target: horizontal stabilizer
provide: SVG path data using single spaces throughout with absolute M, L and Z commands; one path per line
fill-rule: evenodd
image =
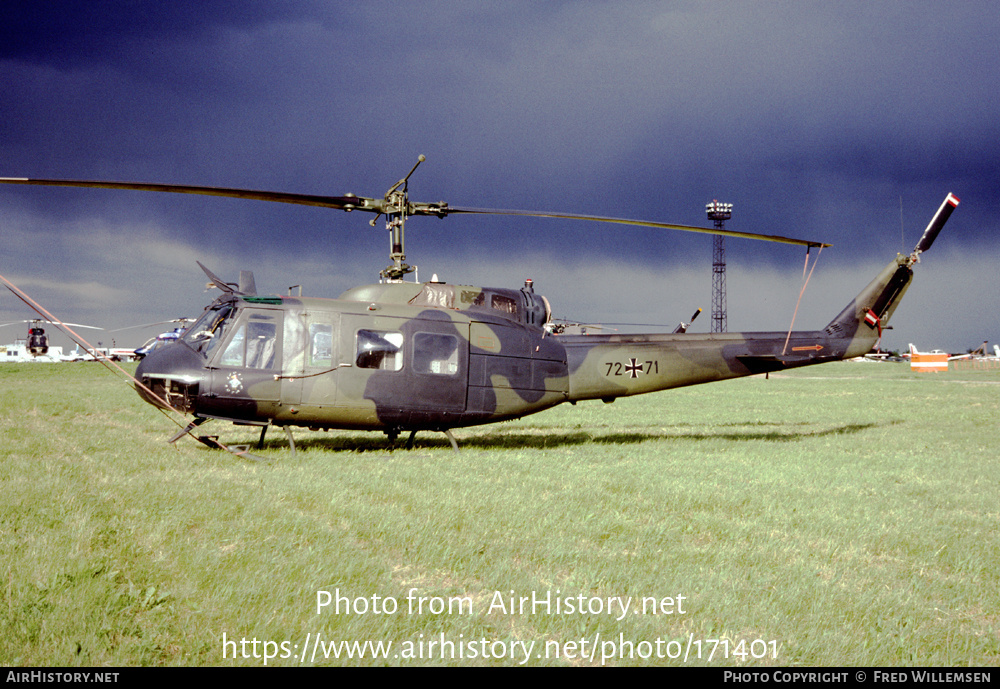
M 914 250 L 914 254 L 919 254 L 928 250 L 952 213 L 959 203 L 959 199 L 952 194 L 950 192 L 930 222 Z

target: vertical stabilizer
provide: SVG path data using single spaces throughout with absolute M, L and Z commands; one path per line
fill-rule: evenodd
M 911 254 L 907 256 L 900 254 L 826 327 L 826 333 L 834 337 L 852 338 L 847 357 L 866 353 L 881 336 L 882 331 L 909 285 L 913 275 L 912 266 L 919 261 L 919 255 L 928 250 L 959 202 L 958 198 L 949 193 L 933 217 Z

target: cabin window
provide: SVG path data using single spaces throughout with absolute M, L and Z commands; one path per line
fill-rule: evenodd
M 491 308 L 506 314 L 517 315 L 517 305 L 515 300 L 509 297 L 501 295 L 493 294 L 491 297 Z
M 453 335 L 430 333 L 416 333 L 413 340 L 413 370 L 419 373 L 424 373 L 440 375 L 456 375 L 459 367 L 459 338 Z
M 315 367 L 328 367 L 332 366 L 332 327 L 330 324 L 312 323 L 309 326 L 310 350 L 309 365 Z
M 475 306 L 483 306 L 485 303 L 485 295 L 482 291 L 462 290 L 460 296 L 462 303 L 466 303 Z
M 361 329 L 357 333 L 357 348 L 356 365 L 361 368 L 399 371 L 402 367 L 402 357 L 403 337 L 402 333 Z
M 423 305 L 447 308 L 454 308 L 454 287 L 450 285 L 435 283 L 425 283 L 421 290 L 409 303 L 413 305 Z

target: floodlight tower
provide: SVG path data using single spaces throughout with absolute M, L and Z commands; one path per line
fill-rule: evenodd
M 714 235 L 713 252 L 713 287 L 711 333 L 722 333 L 727 332 L 727 308 L 725 271 L 726 269 L 724 235 Z M 714 200 L 706 206 L 706 212 L 709 220 L 713 220 L 716 229 L 723 230 L 725 225 L 725 221 L 731 218 L 732 212 L 732 204 L 722 203 Z

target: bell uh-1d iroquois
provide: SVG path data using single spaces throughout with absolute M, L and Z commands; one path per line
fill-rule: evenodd
M 176 343 L 151 353 L 137 366 L 138 394 L 154 405 L 181 410 L 195 417 L 186 431 L 212 419 L 262 427 L 261 442 L 267 426 L 381 430 L 394 440 L 401 432 L 444 431 L 456 448 L 451 429 L 514 419 L 567 402 L 595 399 L 610 402 L 620 397 L 838 360 L 865 354 L 872 348 L 909 284 L 920 254 L 928 249 L 959 201 L 949 193 L 911 254 L 897 257 L 822 330 L 785 332 L 622 334 L 567 334 L 552 325 L 550 304 L 527 283 L 518 289 L 402 281 L 412 269 L 404 262 L 403 229 L 408 216 L 485 213 L 578 219 L 729 235 L 817 247 L 828 246 L 819 242 L 644 221 L 528 211 L 503 211 L 409 202 L 406 185 L 416 166 L 380 199 L 354 196 L 331 197 L 231 189 L 120 182 L 18 179 L 1 179 L 8 183 L 95 187 L 215 195 L 320 206 L 385 215 L 391 238 L 391 265 L 380 273 L 380 283 L 350 289 L 336 299 L 256 295 L 252 273 L 242 272 L 240 284 L 228 284 L 201 266 L 222 293 Z

